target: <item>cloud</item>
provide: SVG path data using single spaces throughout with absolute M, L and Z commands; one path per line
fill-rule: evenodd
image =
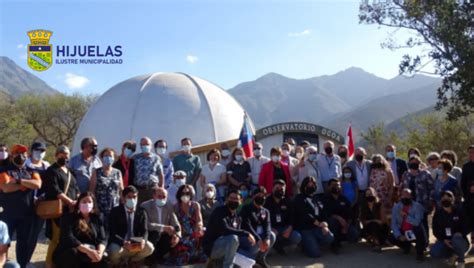
M 306 29 L 300 32 L 292 32 L 288 33 L 288 36 L 291 37 L 299 37 L 311 34 L 312 31 L 310 29 Z
M 196 63 L 199 59 L 197 56 L 191 55 L 187 55 L 186 58 L 187 61 L 192 64 Z
M 83 76 L 78 75 L 71 73 L 66 73 L 64 82 L 65 82 L 69 89 L 78 89 L 82 88 L 88 84 L 90 82 L 88 78 Z
M 18 44 L 17 47 L 19 49 L 25 48 L 25 45 L 23 44 Z

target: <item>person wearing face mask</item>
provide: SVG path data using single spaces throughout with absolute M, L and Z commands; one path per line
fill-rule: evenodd
M 327 191 L 327 185 L 329 180 L 333 178 L 337 178 L 341 177 L 342 173 L 342 167 L 341 160 L 339 156 L 334 154 L 334 143 L 331 141 L 326 141 L 323 146 L 325 154 L 318 157 L 317 162 L 320 173 L 320 177 L 323 183 L 324 190 Z
M 199 202 L 201 209 L 201 213 L 203 218 L 204 226 L 207 227 L 209 220 L 210 216 L 214 210 L 215 209 L 220 206 L 221 206 L 221 204 L 216 198 L 216 189 L 214 185 L 210 183 L 206 185 L 205 184 L 203 195 L 203 197 Z
M 90 187 L 89 191 L 97 197 L 97 207 L 103 219 L 108 219 L 111 209 L 119 205 L 120 203 L 120 192 L 124 189 L 121 172 L 117 169 L 113 168 L 112 165 L 114 163 L 115 151 L 111 148 L 104 148 L 100 153 L 100 157 L 102 161 L 102 167 L 93 171 L 90 183 Z M 105 223 L 105 230 L 108 231 L 108 223 Z
M 148 241 L 148 217 L 146 211 L 141 207 L 137 205 L 139 192 L 135 187 L 128 185 L 122 192 L 121 204 L 111 210 L 109 218 L 109 241 L 107 250 L 111 264 L 116 265 L 127 262 L 130 267 L 136 267 L 149 256 L 153 253 L 154 247 L 152 243 Z
M 64 205 L 63 213 L 67 213 L 73 211 L 77 199 L 80 194 L 80 190 L 77 184 L 76 179 L 72 171 L 68 168 L 68 164 L 70 157 L 70 153 L 69 148 L 63 145 L 56 148 L 55 157 L 56 161 L 48 168 L 44 175 L 44 183 L 43 187 L 45 194 L 45 200 L 55 200 L 60 199 Z M 56 219 L 51 219 L 46 221 L 46 237 L 50 238 L 45 264 L 47 268 L 53 267 L 53 254 L 60 240 L 60 218 Z
M 438 167 L 438 161 L 440 160 L 440 156 L 439 153 L 435 152 L 431 152 L 427 154 L 426 161 L 428 165 L 428 170 L 434 179 L 435 177 L 436 179 L 436 171 Z
M 285 142 L 289 144 L 290 148 L 290 156 L 295 157 L 296 157 L 296 150 L 295 152 L 296 146 L 296 142 L 293 138 L 289 137 L 290 138 L 287 138 Z
M 282 150 L 281 161 L 289 166 L 291 176 L 293 181 L 296 182 L 298 178 L 298 173 L 300 165 L 300 160 L 290 155 L 293 147 L 289 144 L 287 143 L 283 143 L 281 147 Z
M 414 156 L 409 159 L 409 170 L 405 172 L 402 176 L 401 183 L 400 182 L 401 189 L 409 188 L 412 192 L 413 199 L 424 206 L 425 212 L 423 220 L 423 224 L 426 232 L 427 241 L 429 241 L 429 236 L 428 217 L 433 210 L 433 197 L 435 189 L 434 185 L 434 181 L 430 173 L 426 170 L 420 169 L 421 160 L 418 156 Z
M 17 260 L 21 267 L 25 267 L 31 257 L 28 251 L 32 248 L 31 242 L 27 239 L 31 236 L 32 230 L 29 222 L 34 219 L 34 190 L 40 189 L 42 182 L 39 173 L 25 165 L 27 158 L 28 147 L 16 143 L 11 149 L 10 164 L 0 172 L 0 207 L 3 207 L 3 212 L 0 216 L 0 220 L 4 221 L 7 225 L 9 230 L 9 236 L 12 237 L 15 233 L 17 238 L 16 251 Z
M 242 198 L 242 201 L 240 206 L 238 207 L 237 212 L 238 214 L 241 211 L 242 207 L 248 204 L 252 203 L 253 199 L 252 198 L 251 191 L 249 185 L 245 183 L 242 183 L 239 187 L 239 192 Z
M 301 234 L 293 228 L 295 219 L 294 216 L 294 209 L 292 200 L 285 197 L 286 183 L 280 179 L 274 182 L 273 192 L 267 199 L 264 206 L 270 213 L 272 232 L 277 235 L 274 247 L 277 252 L 281 255 L 286 255 L 285 248 L 290 246 L 297 245 L 301 242 Z
M 209 221 L 203 240 L 203 248 L 209 259 L 206 267 L 217 267 L 230 268 L 234 267 L 233 262 L 240 245 L 239 241 L 244 240 L 248 240 L 248 243 L 252 246 L 256 244 L 255 238 L 247 231 L 242 229 L 242 219 L 239 215 L 236 210 L 240 206 L 242 199 L 241 195 L 237 189 L 229 189 L 226 198 L 225 205 L 219 207 L 214 210 L 211 215 Z
M 436 177 L 434 181 L 434 189 L 433 198 L 437 205 L 440 206 L 441 197 L 441 193 L 445 191 L 450 191 L 454 193 L 456 205 L 460 203 L 462 198 L 462 192 L 460 187 L 456 179 L 451 175 L 449 173 L 452 169 L 453 166 L 450 160 L 445 159 L 441 159 L 438 163 L 438 168 L 436 171 Z
M 334 235 L 334 241 L 331 246 L 331 249 L 337 254 L 341 246 L 341 241 L 347 241 L 353 243 L 357 242 L 359 235 L 358 229 L 354 220 L 353 211 L 350 201 L 342 194 L 342 189 L 340 181 L 336 179 L 331 179 L 328 183 L 328 191 L 322 200 L 326 216 L 327 214 L 329 228 Z
M 121 171 L 122 176 L 123 186 L 126 187 L 129 185 L 134 185 L 135 171 L 135 165 L 134 161 L 133 156 L 136 150 L 136 143 L 133 141 L 125 141 L 122 146 L 121 153 L 117 160 L 113 165 L 113 167 Z
M 174 172 L 173 178 L 173 182 L 168 188 L 168 202 L 173 205 L 177 204 L 176 194 L 178 190 L 181 186 L 186 184 L 186 174 L 184 171 L 178 170 Z
M 350 203 L 352 210 L 352 214 L 353 218 L 352 219 L 357 226 L 356 222 L 358 221 L 360 211 L 359 210 L 360 203 L 358 203 L 359 198 L 358 196 L 360 192 L 358 186 L 355 176 L 351 168 L 345 166 L 342 171 L 343 173 L 340 181 L 342 190 L 341 193 Z
M 391 213 L 393 205 L 393 195 L 396 190 L 394 182 L 394 177 L 389 165 L 383 157 L 383 156 L 379 154 L 372 155 L 372 162 L 370 170 L 369 181 L 369 186 L 375 189 L 380 200 L 387 215 Z
M 180 187 L 176 195 L 178 203 L 174 205 L 174 211 L 180 224 L 181 238 L 178 245 L 170 251 L 170 255 L 166 260 L 164 264 L 174 266 L 179 266 L 203 263 L 207 261 L 207 256 L 205 255 L 201 246 L 202 240 L 204 233 L 204 226 L 199 202 L 193 201 L 195 193 L 194 188 L 190 185 L 187 184 Z
M 220 146 L 220 152 L 221 158 L 219 161 L 219 163 L 225 167 L 232 161 L 231 156 L 232 152 L 228 144 L 226 143 L 222 143 Z
M 165 188 L 155 186 L 153 198 L 141 204 L 141 207 L 145 209 L 148 217 L 148 221 L 149 241 L 153 244 L 155 249 L 152 255 L 147 258 L 148 265 L 153 267 L 155 264 L 164 264 L 164 256 L 173 248 L 177 246 L 180 240 L 181 234 L 180 224 L 176 215 L 174 212 L 173 205 L 167 201 L 168 194 Z
M 294 227 L 302 236 L 302 247 L 306 255 L 312 258 L 317 258 L 321 256 L 321 247 L 329 245 L 334 241 L 334 237 L 330 230 L 326 221 L 327 217 L 324 210 L 322 201 L 315 196 L 317 189 L 316 179 L 313 176 L 304 178 L 300 187 L 300 193 L 295 197 L 294 202 L 295 213 L 294 214 Z
M 299 173 L 299 177 L 297 183 L 298 186 L 301 186 L 301 182 L 302 182 L 304 178 L 310 176 L 315 178 L 317 183 L 317 188 L 316 195 L 321 198 L 324 194 L 324 190 L 317 161 L 318 157 L 317 148 L 314 146 L 309 146 L 306 150 L 307 154 L 307 158 L 304 162 L 304 166 L 300 167 Z
M 246 161 L 245 154 L 242 148 L 236 148 L 232 153 L 232 161 L 228 164 L 226 169 L 227 171 L 227 180 L 230 188 L 238 188 L 240 184 L 244 183 L 246 184 L 250 184 L 251 178 L 251 173 L 250 164 Z
M 361 237 L 365 238 L 373 246 L 373 250 L 378 253 L 382 252 L 382 247 L 385 243 L 389 233 L 389 227 L 387 223 L 386 215 L 381 203 L 377 196 L 375 189 L 369 186 L 365 192 L 365 198 L 366 202 L 362 204 L 361 209 L 360 221 L 362 224 L 362 228 Z
M 57 267 L 65 267 L 78 268 L 82 267 L 103 268 L 108 267 L 104 257 L 104 253 L 107 242 L 106 234 L 103 223 L 97 209 L 94 196 L 92 193 L 87 192 L 80 195 L 72 213 L 63 216 L 61 220 L 61 237 L 60 242 L 54 253 L 54 262 Z
M 186 137 L 181 140 L 181 144 L 182 148 L 181 153 L 173 158 L 173 165 L 175 170 L 181 170 L 186 172 L 186 176 L 187 180 L 186 183 L 191 185 L 195 185 L 198 179 L 201 172 L 202 168 L 200 157 L 192 153 L 192 143 L 191 139 Z
M 168 145 L 166 141 L 162 139 L 159 140 L 158 140 L 154 143 L 154 147 L 157 155 L 161 158 L 161 162 L 163 167 L 164 181 L 164 187 L 167 189 L 172 182 L 174 171 L 174 167 L 172 161 L 169 157 L 168 152 L 167 154 Z
M 263 155 L 263 144 L 256 142 L 253 148 L 253 153 L 254 155 L 248 159 L 249 165 L 250 163 L 251 175 L 251 190 L 258 188 L 258 184 L 259 176 L 261 172 L 262 166 L 270 161 L 270 158 L 267 157 Z
M 101 161 L 97 154 L 98 154 L 98 145 L 96 139 L 92 137 L 87 137 L 81 140 L 81 152 L 73 157 L 69 160 L 69 167 L 72 171 L 77 181 L 78 186 L 81 192 L 81 193 L 88 192 L 89 188 L 90 179 L 92 175 L 94 169 L 99 169 L 102 165 Z
M 341 165 L 343 168 L 350 159 L 348 153 L 348 146 L 343 144 L 341 145 L 339 145 L 337 152 L 337 153 L 341 160 Z
M 299 160 L 300 165 L 301 167 L 301 163 L 304 162 L 306 156 L 305 155 L 305 149 L 301 146 L 297 145 L 299 146 L 296 146 L 295 151 L 295 158 Z
M 220 152 L 216 149 L 211 149 L 207 154 L 207 159 L 208 163 L 203 166 L 201 171 L 199 183 L 197 183 L 197 188 L 198 196 L 203 196 L 203 189 L 205 189 L 206 184 L 212 184 L 216 186 L 217 190 L 215 198 L 220 201 L 224 199 L 225 192 L 227 187 L 227 182 L 226 167 L 220 163 Z
M 409 148 L 407 152 L 407 159 L 409 159 L 416 156 L 420 158 L 421 161 L 421 152 L 418 148 L 414 147 L 410 148 Z M 419 164 L 421 170 L 425 170 L 429 168 L 428 167 L 424 162 L 421 162 L 420 165 Z
M 461 185 L 462 170 L 461 168 L 457 166 L 458 161 L 458 157 L 456 153 L 452 150 L 443 150 L 440 154 L 440 158 L 442 159 L 446 159 L 450 160 L 453 166 L 452 170 L 450 171 L 450 175 L 451 175 L 457 179 L 459 185 Z
M 157 185 L 161 187 L 164 185 L 164 181 L 163 168 L 160 157 L 156 154 L 152 152 L 152 144 L 151 139 L 147 137 L 143 137 L 140 141 L 141 154 L 140 152 L 134 156 L 135 172 L 134 186 L 138 189 L 139 193 L 139 198 L 138 202 L 139 204 L 152 198 L 153 194 L 152 188 Z
M 259 177 L 259 186 L 263 186 L 266 188 L 267 192 L 271 192 L 273 188 L 273 184 L 275 180 L 283 180 L 288 185 L 292 185 L 292 178 L 290 172 L 289 166 L 281 161 L 281 156 L 282 152 L 279 147 L 273 147 L 270 152 L 271 160 L 263 165 Z M 286 197 L 292 197 L 293 192 L 291 187 L 289 187 L 286 192 Z
M 247 239 L 241 241 L 240 245 L 243 250 L 243 255 L 256 260 L 256 263 L 262 267 L 270 267 L 266 261 L 266 257 L 275 243 L 276 237 L 271 228 L 270 212 L 264 207 L 267 192 L 265 187 L 259 187 L 252 192 L 252 196 L 253 202 L 243 207 L 240 213 L 243 223 L 242 228 L 252 234 L 256 241 L 256 244 L 252 246 Z
M 413 243 L 416 243 L 416 257 L 418 261 L 424 261 L 424 253 L 427 243 L 426 232 L 422 223 L 424 215 L 424 209 L 422 205 L 413 200 L 411 189 L 406 188 L 401 191 L 400 201 L 393 206 L 391 217 L 391 227 L 392 233 L 389 237 L 390 243 L 401 248 L 405 254 L 409 254 Z
M 406 161 L 400 158 L 397 158 L 396 150 L 396 146 L 392 144 L 388 144 L 385 149 L 386 155 L 386 159 L 392 171 L 394 179 L 395 185 L 398 187 L 401 181 L 401 177 L 408 169 L 408 167 Z
M 362 147 L 355 148 L 354 157 L 351 161 L 347 162 L 346 166 L 350 168 L 355 176 L 359 190 L 358 199 L 358 204 L 363 204 L 365 201 L 365 193 L 369 186 L 371 166 L 372 162 L 366 158 L 367 154 L 365 149 Z
M 433 233 L 437 241 L 431 246 L 430 253 L 431 257 L 436 258 L 448 258 L 452 256 L 450 262 L 453 266 L 456 262 L 458 267 L 464 267 L 465 257 L 470 248 L 470 244 L 467 235 L 470 231 L 466 214 L 462 207 L 455 205 L 455 198 L 453 193 L 449 191 L 444 191 L 441 196 L 441 207 L 437 208 L 433 218 L 432 226 L 433 228 Z
M 0 143 L 0 170 L 3 168 L 7 167 L 9 163 L 9 158 L 8 147 L 6 144 L 2 143 Z

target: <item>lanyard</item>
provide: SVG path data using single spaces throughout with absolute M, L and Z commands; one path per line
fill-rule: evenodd
M 362 163 L 362 168 L 358 166 L 360 165 L 357 163 L 356 162 L 356 166 L 357 168 L 360 172 L 362 176 L 364 176 L 365 164 L 366 163 Z
M 330 162 L 329 159 L 326 155 L 325 157 L 328 164 L 328 167 L 331 168 L 331 164 L 332 165 L 334 161 L 334 156 L 331 160 Z

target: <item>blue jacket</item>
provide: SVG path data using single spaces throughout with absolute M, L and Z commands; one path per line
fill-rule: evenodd
M 394 205 L 392 211 L 391 228 L 395 237 L 399 237 L 401 235 L 401 228 L 403 220 L 401 213 L 403 208 L 403 203 L 399 202 Z M 408 212 L 407 220 L 410 224 L 414 226 L 418 226 L 421 222 L 423 218 L 425 210 L 421 204 L 415 201 L 412 201 L 412 204 Z

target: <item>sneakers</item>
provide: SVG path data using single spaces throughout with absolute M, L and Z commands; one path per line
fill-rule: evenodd
M 452 267 L 456 265 L 457 256 L 455 255 L 452 256 L 446 259 L 446 263 L 447 265 Z

